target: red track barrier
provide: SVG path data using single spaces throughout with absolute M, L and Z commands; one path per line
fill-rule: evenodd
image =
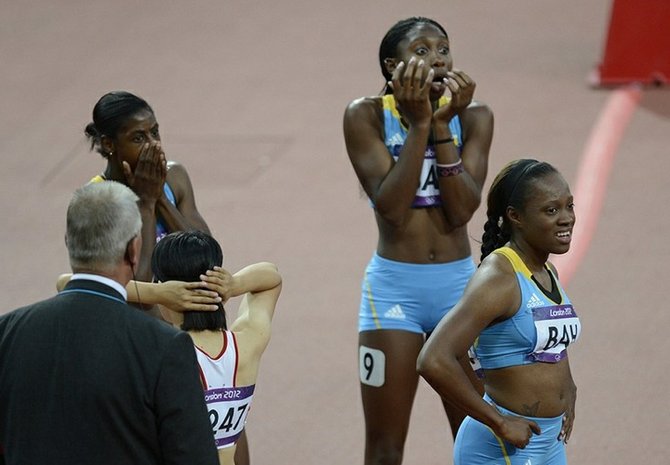
M 613 0 L 611 16 L 603 60 L 592 77 L 592 84 L 602 86 L 635 83 L 660 85 L 670 83 L 670 0 Z

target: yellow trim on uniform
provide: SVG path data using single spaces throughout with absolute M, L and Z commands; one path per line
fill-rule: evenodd
M 382 99 L 383 109 L 386 110 L 391 111 L 392 115 L 400 120 L 400 115 L 395 104 L 395 100 L 393 94 L 382 95 Z
M 366 271 L 364 279 L 366 287 L 368 300 L 372 314 L 376 329 L 381 329 L 381 325 L 379 319 L 373 299 L 371 290 Z
M 532 274 L 528 268 L 519 256 L 516 251 L 509 247 L 503 247 L 496 249 L 493 253 L 499 254 L 505 256 L 509 260 L 512 265 L 515 272 L 519 272 L 523 274 L 527 279 L 531 279 Z
M 407 129 L 402 122 L 400 114 L 395 103 L 394 95 L 390 94 L 382 95 L 382 102 L 383 110 L 390 111 L 393 116 L 399 120 L 401 125 L 406 129 Z M 445 105 L 449 103 L 450 98 L 443 96 L 438 100 L 438 106 L 440 107 Z M 454 141 L 454 145 L 458 146 L 460 145 L 459 138 L 459 134 L 452 134 Z
M 501 448 L 502 453 L 505 460 L 505 464 L 507 465 L 511 465 L 511 461 L 509 457 L 509 455 L 501 438 L 496 435 L 491 428 L 486 425 L 483 425 L 491 432 L 498 442 Z
M 397 118 L 401 118 L 396 105 L 394 97 L 392 94 L 387 94 L 382 96 L 383 110 L 390 110 L 393 116 Z M 450 99 L 445 96 L 441 96 L 438 102 L 439 107 L 443 106 L 449 103 Z

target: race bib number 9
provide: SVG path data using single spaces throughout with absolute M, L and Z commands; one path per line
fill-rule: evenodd
M 359 348 L 359 373 L 361 383 L 375 387 L 379 387 L 383 385 L 385 381 L 385 354 L 380 350 L 361 345 Z

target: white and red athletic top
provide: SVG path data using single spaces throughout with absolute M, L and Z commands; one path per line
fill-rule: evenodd
M 238 351 L 235 335 L 230 331 L 221 331 L 224 342 L 222 350 L 217 356 L 211 357 L 196 346 L 196 353 L 200 371 L 201 381 L 205 390 L 205 399 L 216 444 L 218 448 L 230 447 L 237 442 L 245 426 L 253 395 L 255 385 L 239 387 L 236 383 L 238 364 Z

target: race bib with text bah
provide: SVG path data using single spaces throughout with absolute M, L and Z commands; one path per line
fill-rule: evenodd
M 537 362 L 556 363 L 562 360 L 567 354 L 567 347 L 578 339 L 581 331 L 581 325 L 572 305 L 555 305 L 538 307 L 532 309 L 533 316 L 537 337 L 537 341 L 531 357 Z

